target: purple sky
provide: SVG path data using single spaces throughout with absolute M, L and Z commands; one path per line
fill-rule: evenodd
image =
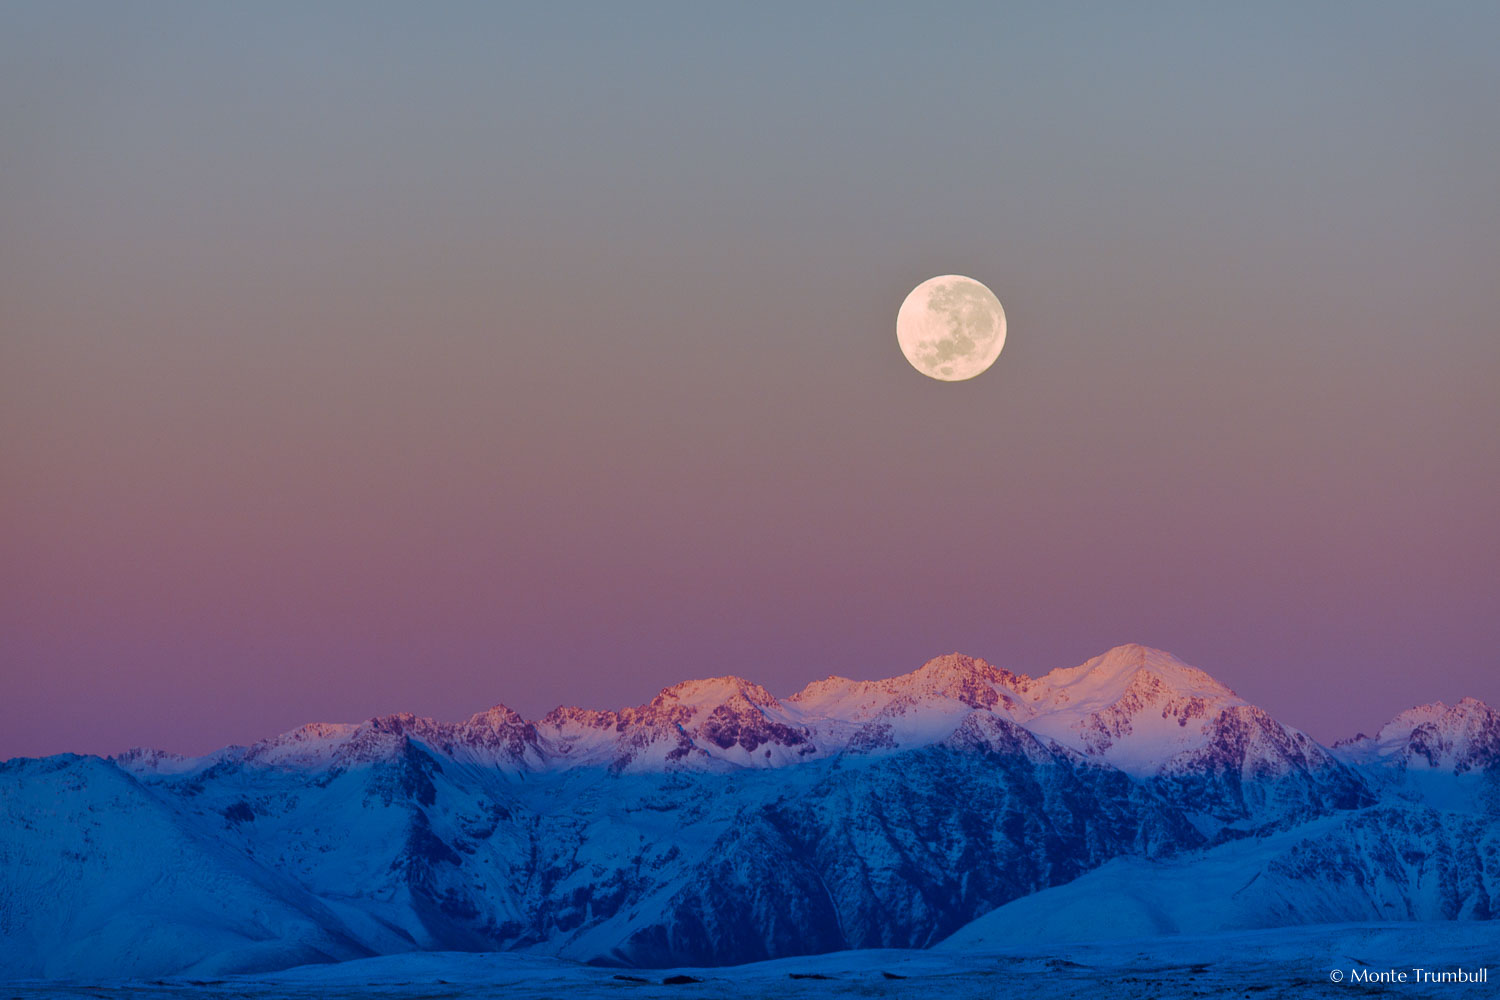
M 739 672 L 783 695 L 829 673 L 887 677 L 955 649 L 1036 674 L 1132 640 L 1168 649 L 1325 741 L 1376 725 L 1409 704 L 1470 694 L 1500 704 L 1500 281 L 1500 65 L 1494 4 L 1159 6 L 671 5 L 504 7 L 6 4 L 0 15 L 0 757 L 150 745 L 196 752 L 297 726 L 403 710 L 458 719 L 500 700 L 533 717 L 562 702 L 615 708 L 683 678 Z M 971 383 L 941 384 L 914 373 L 895 347 L 894 314 L 911 286 L 942 272 L 976 276 L 1005 303 L 1010 335 L 996 367 Z

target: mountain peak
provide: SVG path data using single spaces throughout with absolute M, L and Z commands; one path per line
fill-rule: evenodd
M 919 677 L 934 678 L 977 679 L 992 683 L 1008 683 L 1015 675 L 980 658 L 957 652 L 936 657 L 928 661 L 913 674 Z
M 1214 723 L 1224 712 L 1247 705 L 1234 692 L 1208 675 L 1162 650 L 1133 643 L 1112 648 L 1078 666 L 1054 670 L 1023 687 L 1031 714 L 1024 725 L 1073 749 L 1108 760 L 1116 766 L 1137 773 L 1153 773 L 1174 756 L 1199 750 L 1214 739 Z
M 893 695 L 920 703 L 936 698 L 958 702 L 970 708 L 979 708 L 1008 713 L 1014 706 L 1018 676 L 980 659 L 956 652 L 931 659 L 917 670 L 882 683 Z
M 1139 644 L 1132 643 L 1114 647 L 1076 667 L 1056 669 L 1041 677 L 1035 691 L 1037 697 L 1050 700 L 1055 704 L 1113 703 L 1132 691 L 1145 694 L 1151 689 L 1162 689 L 1176 694 L 1214 700 L 1240 701 L 1233 691 L 1202 670 L 1186 664 L 1171 653 Z
M 488 709 L 475 714 L 467 721 L 467 725 L 472 727 L 485 726 L 493 727 L 508 726 L 523 726 L 527 724 L 526 720 L 518 713 L 502 703 L 498 703 Z
M 780 703 L 766 688 L 733 674 L 719 677 L 687 680 L 663 689 L 651 703 L 651 707 L 661 708 L 673 704 L 689 708 L 714 708 L 740 698 L 759 708 L 780 708 Z
M 257 744 L 234 757 L 259 765 L 325 767 L 392 759 L 414 740 L 442 754 L 500 766 L 543 769 L 581 764 L 633 769 L 736 766 L 772 767 L 864 746 L 895 748 L 939 743 L 977 714 L 970 731 L 1005 722 L 1022 727 L 1046 743 L 1103 761 L 1135 774 L 1157 774 L 1175 762 L 1255 728 L 1239 718 L 1252 707 L 1216 679 L 1162 649 L 1126 642 L 1077 665 L 1032 678 L 958 651 L 934 657 L 907 673 L 872 681 L 831 675 L 780 701 L 761 685 L 734 674 L 686 680 L 665 688 L 646 704 L 607 711 L 560 707 L 535 723 L 501 703 L 459 722 L 445 723 L 407 713 L 375 717 L 358 724 L 312 724 Z M 1343 756 L 1415 755 L 1438 766 L 1468 767 L 1500 746 L 1500 718 L 1488 705 L 1468 697 L 1452 707 L 1439 703 L 1403 712 L 1376 737 L 1352 743 Z M 137 771 L 160 773 L 202 765 L 138 752 L 124 757 Z M 1271 742 L 1301 738 L 1287 730 L 1286 739 L 1257 722 Z
M 1358 758 L 1384 759 L 1407 768 L 1448 770 L 1458 774 L 1469 771 L 1500 755 L 1500 713 L 1478 698 L 1465 697 L 1452 707 L 1441 701 L 1415 707 L 1402 712 L 1383 727 L 1375 737 L 1350 746 L 1347 752 Z

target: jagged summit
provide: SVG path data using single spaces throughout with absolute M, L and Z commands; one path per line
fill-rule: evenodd
M 779 709 L 780 703 L 770 692 L 760 685 L 734 675 L 683 681 L 662 690 L 650 704 L 654 706 L 664 706 L 674 704 L 696 709 L 705 707 L 711 709 L 738 699 L 756 706 Z
M 1077 666 L 1032 679 L 958 651 L 940 656 L 903 675 L 870 681 L 831 676 L 781 700 L 753 681 L 732 675 L 686 680 L 665 688 L 647 704 L 610 711 L 562 706 L 533 723 L 502 703 L 455 724 L 404 713 L 379 716 L 357 724 L 313 723 L 258 743 L 237 756 L 249 764 L 282 767 L 333 767 L 398 759 L 412 742 L 455 757 L 527 770 L 592 765 L 628 770 L 733 766 L 770 767 L 847 751 L 885 750 L 940 743 L 958 730 L 973 712 L 1025 726 L 1069 749 L 1153 765 L 1185 747 L 1137 738 L 1153 728 L 1135 717 L 1155 709 L 1176 720 L 1238 701 L 1226 688 L 1167 653 L 1139 645 L 1123 645 Z M 191 770 L 205 758 L 171 759 L 137 750 L 128 761 L 134 770 L 162 772 Z
M 729 675 L 686 680 L 665 688 L 645 704 L 613 710 L 561 706 L 534 723 L 502 703 L 455 724 L 400 712 L 354 724 L 313 723 L 255 744 L 196 759 L 134 750 L 117 758 L 134 773 L 189 773 L 221 761 L 268 767 L 325 769 L 401 760 L 413 748 L 518 774 L 593 765 L 614 771 L 711 770 L 775 767 L 842 754 L 886 753 L 947 744 L 963 731 L 963 745 L 1000 745 L 988 734 L 1026 732 L 1026 739 L 1143 777 L 1208 766 L 1224 771 L 1286 772 L 1339 766 L 1311 739 L 1280 724 L 1205 672 L 1162 650 L 1132 642 L 1114 647 L 1080 664 L 1031 678 L 958 651 L 934 657 L 910 672 L 875 681 L 830 675 L 781 700 L 751 679 Z M 1403 762 L 1403 766 L 1464 769 L 1500 750 L 1500 724 L 1489 707 L 1467 698 L 1454 707 L 1437 704 L 1404 712 L 1373 737 L 1340 746 L 1338 758 Z
M 291 768 L 318 768 L 341 767 L 401 759 L 413 744 L 429 747 L 454 758 L 495 766 L 535 766 L 542 759 L 535 726 L 501 703 L 462 722 L 449 723 L 405 712 L 373 717 L 361 723 L 312 723 L 257 743 L 244 750 L 237 758 L 247 764 Z
M 863 681 L 837 676 L 814 682 L 785 700 L 806 718 L 824 718 L 853 723 L 867 721 L 899 705 L 927 705 L 936 710 L 951 711 L 955 706 L 1009 712 L 1015 704 L 1017 682 L 1024 678 L 977 658 L 956 652 L 931 659 L 914 671 L 883 680 Z
M 1340 753 L 1352 760 L 1370 763 L 1376 762 L 1406 770 L 1438 770 L 1461 774 L 1483 768 L 1500 758 L 1500 713 L 1480 699 L 1465 697 L 1452 706 L 1440 701 L 1411 708 L 1398 714 L 1372 737 L 1363 735 L 1335 745 Z
M 994 683 L 1007 683 L 1017 676 L 1011 672 L 995 666 L 982 659 L 957 652 L 934 657 L 912 673 L 904 676 L 937 679 L 982 680 Z
M 524 725 L 527 721 L 517 712 L 502 703 L 498 703 L 488 709 L 471 716 L 467 724 L 473 726 L 486 725 L 490 726 L 507 725 Z

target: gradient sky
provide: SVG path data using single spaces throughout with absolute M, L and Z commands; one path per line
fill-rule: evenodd
M 1036 674 L 1131 640 L 1169 649 L 1320 740 L 1371 729 L 1405 706 L 1471 694 L 1500 705 L 1500 59 L 1500 4 L 1385 4 L 283 4 L 4 2 L 0 15 L 0 756 L 154 746 L 194 753 L 297 726 L 404 710 L 456 720 L 500 700 L 533 717 L 560 703 L 616 708 L 683 678 L 739 672 L 784 695 L 825 674 L 886 677 L 955 649 Z M 974 382 L 939 384 L 912 371 L 897 350 L 893 318 L 909 288 L 942 272 L 979 277 L 1006 304 L 1010 337 L 996 366 Z

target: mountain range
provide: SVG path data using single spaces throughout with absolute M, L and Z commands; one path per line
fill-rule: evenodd
M 612 711 L 562 707 L 532 722 L 501 704 L 455 724 L 400 713 L 355 724 L 311 724 L 253 745 L 196 757 L 136 749 L 111 758 L 65 755 L 0 763 L 0 976 L 70 978 L 232 973 L 414 951 L 522 951 L 617 966 L 722 965 L 853 948 L 963 947 L 966 943 L 1267 927 L 1358 920 L 1489 920 L 1500 910 L 1500 713 L 1473 699 L 1407 710 L 1376 733 L 1324 747 L 1166 652 L 1131 644 L 1035 679 L 954 653 L 887 681 L 827 677 L 784 699 L 738 676 L 682 682 L 641 706 Z

